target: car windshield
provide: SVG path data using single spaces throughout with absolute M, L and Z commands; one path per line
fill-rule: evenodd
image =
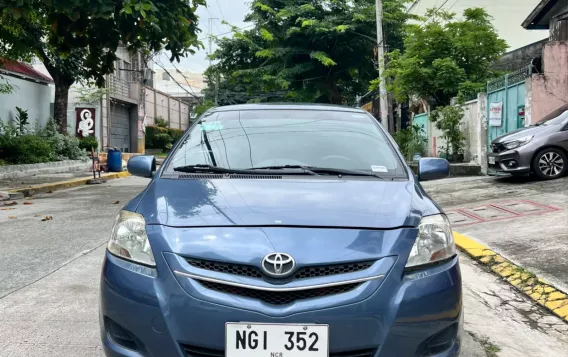
M 298 169 L 302 167 L 313 167 L 371 172 L 381 176 L 394 176 L 407 177 L 393 147 L 374 119 L 365 113 L 327 110 L 295 110 L 273 109 L 271 110 L 250 110 L 213 112 L 205 115 L 190 130 L 172 155 L 167 171 L 171 172 L 184 166 L 203 165 L 234 169 L 271 168 L 276 169 L 282 166 L 291 165 L 290 169 Z
M 568 110 L 565 110 L 564 112 L 557 116 L 556 115 L 551 118 L 546 118 L 540 121 L 536 124 L 537 126 L 544 125 L 548 126 L 549 125 L 561 125 L 567 121 L 568 117 Z

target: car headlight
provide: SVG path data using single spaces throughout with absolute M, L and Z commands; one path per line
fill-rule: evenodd
M 454 241 L 450 222 L 445 215 L 439 214 L 437 215 L 423 217 L 419 225 L 419 231 L 415 242 L 407 262 L 406 268 L 410 268 L 432 263 L 450 258 L 456 255 L 456 249 Z
M 140 214 L 123 210 L 120 213 L 113 228 L 111 237 L 107 248 L 109 252 L 124 259 L 150 266 L 155 266 L 155 262 L 152 250 L 149 243 L 148 237 L 146 233 L 144 217 Z
M 535 135 L 531 135 L 531 136 L 522 137 L 522 138 L 512 141 L 504 143 L 503 145 L 508 149 L 514 149 L 518 147 L 522 146 L 530 142 L 534 136 Z

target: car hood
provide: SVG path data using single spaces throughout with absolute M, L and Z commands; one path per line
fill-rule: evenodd
M 525 127 L 508 133 L 502 136 L 498 137 L 491 142 L 494 144 L 503 143 L 519 139 L 527 136 L 539 134 L 555 130 L 553 126 L 540 125 L 542 126 L 535 126 Z
M 148 225 L 156 224 L 174 227 L 253 226 L 304 226 L 373 228 L 390 229 L 402 227 L 416 227 L 422 216 L 439 213 L 439 209 L 425 194 L 419 184 L 410 181 L 315 179 L 290 179 L 286 178 L 280 180 L 266 179 L 167 179 L 157 178 L 150 183 L 145 192 L 139 199 L 136 211 L 144 215 Z

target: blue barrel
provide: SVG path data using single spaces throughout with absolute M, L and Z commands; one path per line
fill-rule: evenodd
M 121 172 L 122 170 L 122 154 L 120 150 L 113 149 L 109 149 L 108 152 L 107 158 L 107 162 L 108 168 L 110 172 Z

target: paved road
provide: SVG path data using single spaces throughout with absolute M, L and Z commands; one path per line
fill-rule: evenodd
M 106 243 L 114 218 L 124 203 L 142 189 L 147 180 L 129 178 L 113 181 L 106 185 L 68 190 L 38 197 L 31 205 L 18 204 L 14 210 L 0 212 L 0 323 L 0 357 L 43 356 L 71 357 L 82 356 L 102 357 L 98 326 L 98 286 L 101 263 Z M 566 357 L 568 349 L 567 325 L 538 308 L 470 260 L 462 256 L 462 270 L 464 282 L 465 327 L 467 332 L 462 357 L 485 357 L 487 351 L 499 347 L 498 357 Z M 52 215 L 54 220 L 43 222 L 39 219 L 47 215 Z
M 563 291 L 568 291 L 568 208 L 568 177 L 551 181 L 539 181 L 528 179 L 507 178 L 457 178 L 424 183 L 425 189 L 450 215 L 454 221 L 455 230 L 479 241 L 513 262 L 537 274 Z

